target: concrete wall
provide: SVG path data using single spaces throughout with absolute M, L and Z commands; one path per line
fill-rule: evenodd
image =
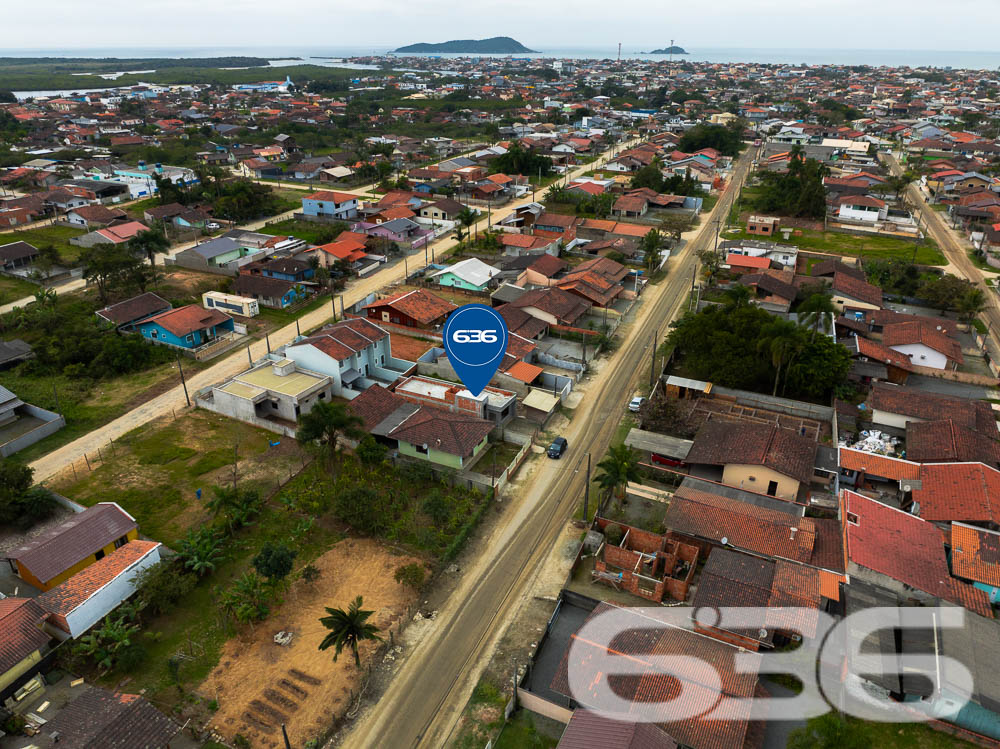
M 42 658 L 39 650 L 36 650 L 4 673 L 0 674 L 0 689 L 1 691 L 35 666 Z
M 925 367 L 929 367 L 936 370 L 943 370 L 949 368 L 949 360 L 945 355 L 921 343 L 916 343 L 912 344 L 898 345 L 890 347 L 890 348 L 910 358 L 911 362 L 917 365 Z
M 792 501 L 796 499 L 799 488 L 799 482 L 763 466 L 736 464 L 729 464 L 724 467 L 722 483 L 732 486 L 767 495 L 769 483 L 773 481 L 777 483 L 777 491 L 771 496 L 775 496 Z
M 65 418 L 61 415 L 30 404 L 26 404 L 17 409 L 19 413 L 38 418 L 46 422 L 32 430 L 0 446 L 0 456 L 8 457 L 58 431 L 66 425 Z
M 160 549 L 158 545 L 146 555 L 131 565 L 114 579 L 96 592 L 82 604 L 66 615 L 65 620 L 69 627 L 69 633 L 74 639 L 80 636 L 135 592 L 134 579 L 138 573 L 160 562 Z
M 875 425 L 880 425 L 888 427 L 893 427 L 904 431 L 908 422 L 921 422 L 925 420 L 900 414 L 896 414 L 876 409 L 872 409 L 872 420 Z

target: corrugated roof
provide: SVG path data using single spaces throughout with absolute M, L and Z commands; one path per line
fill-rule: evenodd
M 35 651 L 45 646 L 51 638 L 41 630 L 40 625 L 48 615 L 35 600 L 22 598 L 9 597 L 0 599 L 0 675 L 4 674 Z

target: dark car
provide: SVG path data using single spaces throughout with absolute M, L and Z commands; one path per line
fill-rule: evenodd
M 568 443 L 566 439 L 562 437 L 557 437 L 549 447 L 548 446 L 547 454 L 549 458 L 559 459 L 568 447 Z

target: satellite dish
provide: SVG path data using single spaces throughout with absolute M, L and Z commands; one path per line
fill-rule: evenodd
M 766 638 L 768 634 L 767 630 L 764 628 L 760 628 L 758 634 L 760 639 L 766 639 Z
M 721 540 L 722 545 L 724 545 L 724 546 L 728 544 L 728 539 L 727 537 L 723 537 Z

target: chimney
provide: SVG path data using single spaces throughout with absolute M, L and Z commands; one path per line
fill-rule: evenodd
M 790 529 L 790 540 L 795 540 L 795 535 L 798 529 L 797 527 L 793 527 L 791 528 Z

